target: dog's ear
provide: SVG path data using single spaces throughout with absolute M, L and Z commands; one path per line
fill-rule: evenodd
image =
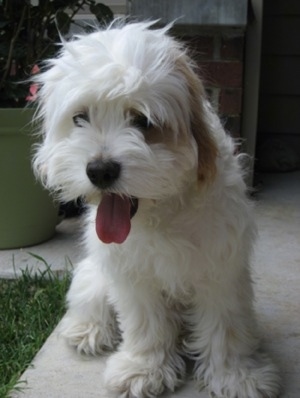
M 198 147 L 198 178 L 199 182 L 207 182 L 212 181 L 216 173 L 216 160 L 218 153 L 217 145 L 212 133 L 211 116 L 203 84 L 191 65 L 190 59 L 186 56 L 184 56 L 178 61 L 177 66 L 187 82 L 190 97 L 191 131 Z

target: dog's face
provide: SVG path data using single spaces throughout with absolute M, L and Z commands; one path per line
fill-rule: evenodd
M 123 241 L 127 237 L 131 218 L 136 212 L 139 200 L 144 199 L 160 200 L 178 194 L 189 184 L 198 180 L 208 180 L 213 173 L 216 149 L 204 119 L 203 91 L 202 86 L 189 65 L 189 61 L 181 47 L 162 30 L 149 30 L 149 24 L 134 24 L 93 33 L 64 44 L 59 58 L 49 61 L 50 68 L 36 78 L 40 86 L 40 115 L 43 121 L 44 139 L 36 154 L 34 166 L 45 181 L 47 186 L 59 192 L 62 199 L 68 201 L 83 196 L 89 201 L 99 204 L 98 212 L 102 221 L 96 222 L 98 236 L 105 241 Z M 117 218 L 116 227 L 120 232 L 105 237 L 106 231 L 113 223 L 113 218 Z M 103 214 L 111 214 L 110 218 Z

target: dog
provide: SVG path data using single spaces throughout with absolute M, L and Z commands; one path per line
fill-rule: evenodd
M 87 207 L 83 240 L 87 255 L 76 267 L 67 297 L 68 309 L 59 329 L 63 337 L 81 353 L 96 355 L 111 352 L 107 360 L 104 377 L 107 388 L 122 397 L 157 397 L 166 390 L 173 391 L 184 381 L 186 358 L 194 360 L 194 377 L 199 390 L 205 386 L 211 395 L 222 398 L 273 398 L 278 396 L 280 383 L 277 368 L 261 349 L 253 308 L 253 291 L 249 264 L 256 232 L 252 204 L 248 197 L 241 160 L 233 140 L 225 131 L 206 97 L 202 82 L 186 48 L 169 34 L 169 26 L 156 29 L 150 21 L 116 24 L 63 43 L 58 56 L 47 61 L 47 67 L 34 78 L 39 87 L 37 117 L 41 123 L 42 141 L 36 150 L 33 162 L 35 172 L 47 187 L 57 193 L 60 200 L 71 201 L 83 196 Z

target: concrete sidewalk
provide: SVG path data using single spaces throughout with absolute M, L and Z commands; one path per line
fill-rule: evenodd
M 21 275 L 22 270 L 29 269 L 33 272 L 46 269 L 45 264 L 31 255 L 31 253 L 41 257 L 50 266 L 53 271 L 62 271 L 69 269 L 81 259 L 83 255 L 83 251 L 80 242 L 80 219 L 73 219 L 65 220 L 57 226 L 54 238 L 44 243 L 35 246 L 12 250 L 0 250 L 0 278 L 5 278 L 10 279 L 15 277 Z
M 262 190 L 257 196 L 259 200 L 257 207 L 257 220 L 260 231 L 253 263 L 256 298 L 256 309 L 265 345 L 280 368 L 284 384 L 283 398 L 300 398 L 300 171 L 288 174 L 274 175 L 270 174 L 261 176 Z M 33 366 L 27 369 L 21 379 L 27 382 L 25 390 L 21 393 L 12 393 L 13 398 L 113 398 L 103 387 L 102 376 L 106 358 L 80 358 L 63 343 L 54 331 L 33 361 Z M 82 255 L 78 241 L 78 221 L 71 220 L 60 225 L 57 236 L 50 242 L 28 249 L 28 251 L 41 255 L 56 271 L 65 267 L 67 256 L 74 264 Z M 0 251 L 0 277 L 13 277 L 12 260 L 13 255 L 17 273 L 28 264 L 35 269 L 41 265 L 24 250 Z M 190 380 L 181 390 L 174 394 L 165 394 L 163 398 L 208 398 L 206 392 L 197 393 Z

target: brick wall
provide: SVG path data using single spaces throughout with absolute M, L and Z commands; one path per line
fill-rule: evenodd
M 205 85 L 208 94 L 216 110 L 223 120 L 225 127 L 232 136 L 240 138 L 243 82 L 244 37 L 244 32 L 239 30 L 226 30 L 222 32 L 218 31 L 205 32 L 191 37 L 184 38 L 191 50 L 192 56 L 196 61 L 200 69 L 200 73 Z

